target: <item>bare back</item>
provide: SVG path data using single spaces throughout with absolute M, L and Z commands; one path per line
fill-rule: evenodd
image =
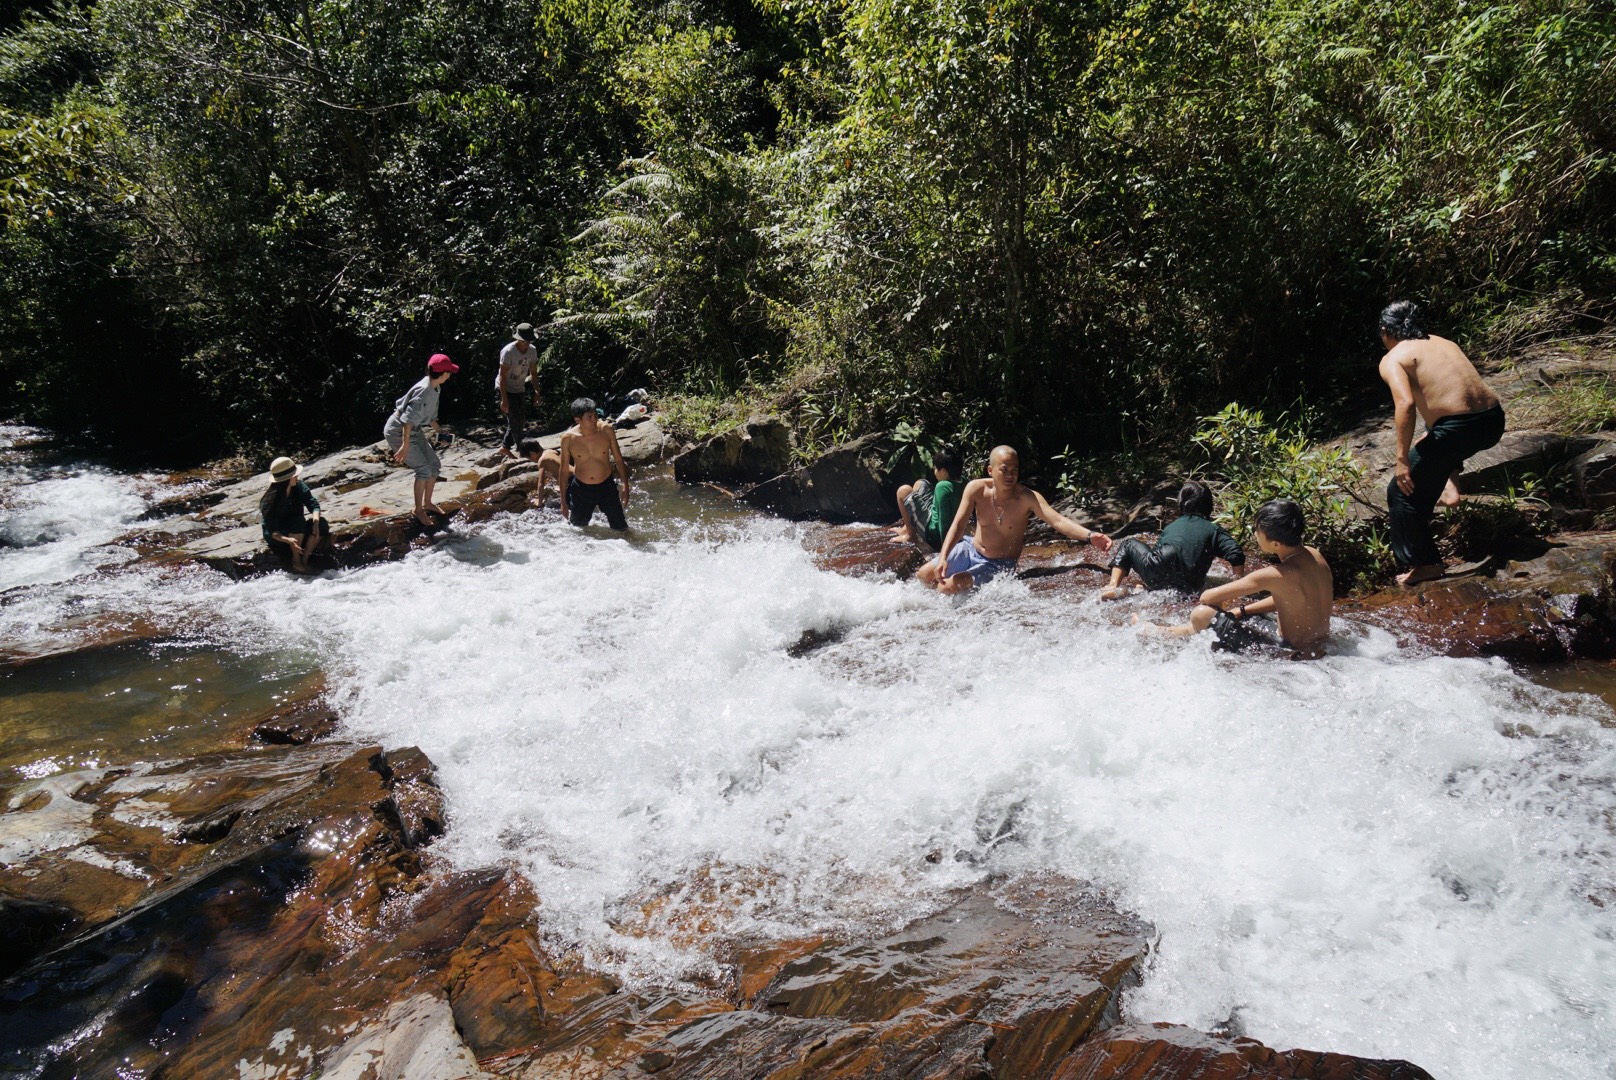
M 1444 417 L 1484 411 L 1499 404 L 1499 398 L 1486 384 L 1471 361 L 1453 341 L 1437 336 L 1421 339 L 1407 339 L 1397 342 L 1381 360 L 1380 373 L 1389 385 L 1394 385 L 1399 375 L 1406 376 L 1417 411 L 1428 427 Z
M 1303 547 L 1270 568 L 1263 584 L 1275 601 L 1275 612 L 1282 638 L 1301 653 L 1318 656 L 1323 642 L 1328 635 L 1333 605 L 1333 573 L 1319 551 L 1312 547 Z
M 566 433 L 562 438 L 561 452 L 564 461 L 570 456 L 572 474 L 583 484 L 597 484 L 606 480 L 615 472 L 612 459 L 616 444 L 613 430 L 608 426 L 596 423 L 591 431 L 586 432 L 580 429 Z

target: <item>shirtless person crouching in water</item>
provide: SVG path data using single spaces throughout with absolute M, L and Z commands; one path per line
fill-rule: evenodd
M 989 456 L 989 478 L 972 480 L 963 491 L 961 501 L 935 562 L 927 562 L 917 573 L 918 580 L 946 594 L 962 593 L 1004 572 L 1013 572 L 1025 545 L 1025 532 L 1033 514 L 1073 541 L 1092 543 L 1100 552 L 1110 550 L 1110 537 L 1072 522 L 1051 508 L 1042 495 L 1019 484 L 1019 456 L 1013 448 L 999 445 Z M 978 524 L 974 537 L 963 536 L 973 513 Z
M 1402 586 L 1442 577 L 1445 568 L 1430 532 L 1436 504 L 1457 505 L 1460 495 L 1452 479 L 1467 458 L 1499 443 L 1506 421 L 1497 395 L 1486 385 L 1469 359 L 1452 341 L 1426 333 L 1418 306 L 1401 300 L 1384 309 L 1380 317 L 1380 336 L 1387 351 L 1378 369 L 1394 401 L 1397 454 L 1395 472 L 1387 490 L 1392 548 L 1399 564 L 1408 569 L 1396 578 Z M 1416 411 L 1426 424 L 1427 434 L 1416 443 L 1413 439 Z
M 1255 534 L 1261 551 L 1277 561 L 1240 579 L 1202 592 L 1188 624 L 1172 627 L 1141 624 L 1146 633 L 1185 637 L 1211 629 L 1223 651 L 1237 652 L 1252 649 L 1288 652 L 1294 660 L 1319 658 L 1329 632 L 1333 603 L 1333 572 L 1317 549 L 1303 544 L 1304 516 L 1296 502 L 1280 499 L 1265 503 L 1255 514 Z M 1247 604 L 1242 598 L 1263 592 L 1269 595 Z
M 560 506 L 562 514 L 576 526 L 587 526 L 597 507 L 605 512 L 609 526 L 614 530 L 625 532 L 628 528 L 624 511 L 630 499 L 630 486 L 627 469 L 612 426 L 598 420 L 595 403 L 589 399 L 576 399 L 570 407 L 577 427 L 563 435 L 560 446 Z M 621 499 L 617 484 L 613 482 L 614 460 L 617 477 L 621 484 Z

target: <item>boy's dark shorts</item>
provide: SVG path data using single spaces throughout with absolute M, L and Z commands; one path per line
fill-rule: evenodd
M 1249 615 L 1242 619 L 1220 612 L 1214 618 L 1211 628 L 1217 639 L 1214 648 L 1222 651 L 1233 652 L 1257 651 L 1290 652 L 1295 650 L 1280 636 L 1277 622 L 1267 615 Z

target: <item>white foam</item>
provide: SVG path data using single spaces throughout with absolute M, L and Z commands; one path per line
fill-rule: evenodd
M 764 521 L 735 529 L 663 524 L 646 544 L 601 538 L 532 515 L 493 523 L 462 545 L 315 582 L 271 575 L 240 586 L 191 576 L 142 599 L 193 611 L 241 649 L 306 648 L 328 670 L 353 727 L 392 746 L 419 744 L 439 766 L 453 821 L 439 849 L 464 866 L 511 861 L 536 882 L 547 934 L 634 979 L 677 979 L 701 967 L 714 943 L 733 933 L 896 923 L 938 907 L 950 889 L 994 873 L 1050 869 L 1094 880 L 1163 935 L 1149 977 L 1129 997 L 1131 1017 L 1209 1026 L 1232 1018 L 1268 1043 L 1411 1059 L 1443 1078 L 1608 1077 L 1616 1052 L 1616 910 L 1612 866 L 1616 741 L 1602 703 L 1535 687 L 1500 663 L 1402 655 L 1385 634 L 1343 632 L 1331 658 L 1303 665 L 1226 659 L 1194 643 L 1144 643 L 1097 604 L 1036 596 L 1013 580 L 957 602 L 902 583 L 848 579 L 816 570 L 790 527 Z M 666 890 L 722 898 L 707 938 L 679 921 L 680 903 L 642 908 Z M 787 652 L 804 630 L 846 635 L 795 659 Z
M 1602 703 L 1538 689 L 1500 663 L 1401 656 L 1384 633 L 1342 634 L 1336 655 L 1315 664 L 1220 659 L 1203 644 L 1145 644 L 1094 605 L 1037 597 L 1013 581 L 957 603 L 899 583 L 847 579 L 818 571 L 787 528 L 762 523 L 718 539 L 699 530 L 638 547 L 528 518 L 494 525 L 469 546 L 313 584 L 272 577 L 215 597 L 240 625 L 317 650 L 335 674 L 351 722 L 391 745 L 420 744 L 439 765 L 454 819 L 444 850 L 467 866 L 512 860 L 537 883 L 548 932 L 635 978 L 674 978 L 702 962 L 678 937 L 677 903 L 644 916 L 640 905 L 669 887 L 728 896 L 718 933 L 902 921 L 942 903 L 947 889 L 991 873 L 1050 868 L 1100 882 L 1119 903 L 1155 922 L 1163 937 L 1149 978 L 1131 997 L 1131 1015 L 1207 1026 L 1232 1019 L 1268 1042 L 1415 1060 L 1441 1077 L 1604 1077 L 1616 1055 L 1616 919 L 1589 897 L 1610 894 L 1616 748 Z M 786 651 L 805 631 L 849 627 L 843 639 L 794 660 Z M 1536 736 L 1503 734 L 1524 720 Z
M 0 589 L 65 581 L 127 560 L 133 556 L 122 549 L 104 546 L 128 529 L 148 504 L 141 493 L 142 482 L 136 477 L 93 468 L 9 463 L 0 469 Z M 27 429 L 7 426 L 0 427 L 0 451 L 32 433 Z

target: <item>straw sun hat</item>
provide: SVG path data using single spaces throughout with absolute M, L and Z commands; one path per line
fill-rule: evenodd
M 289 457 L 284 456 L 276 458 L 271 464 L 270 471 L 273 481 L 280 482 L 301 474 L 300 466 Z

